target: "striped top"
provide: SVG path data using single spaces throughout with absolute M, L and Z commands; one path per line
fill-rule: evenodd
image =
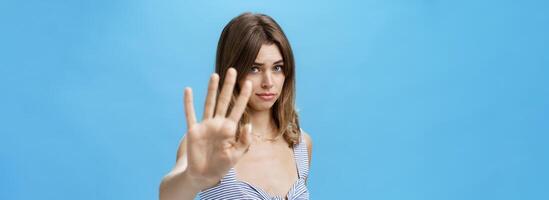
M 307 189 L 305 181 L 308 175 L 309 168 L 308 163 L 308 155 L 307 146 L 305 143 L 302 134 L 299 144 L 293 146 L 294 159 L 296 163 L 298 172 L 298 180 L 293 184 L 286 197 L 278 196 L 272 196 L 260 188 L 244 181 L 237 180 L 234 168 L 231 168 L 227 174 L 222 178 L 219 184 L 211 188 L 205 190 L 199 193 L 200 200 L 212 200 L 216 199 L 231 200 L 241 199 L 256 200 L 282 200 L 286 198 L 289 200 L 309 200 L 309 193 Z

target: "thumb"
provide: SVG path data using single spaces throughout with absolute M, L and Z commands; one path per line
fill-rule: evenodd
M 241 152 L 245 153 L 248 151 L 249 147 L 251 144 L 252 124 L 250 123 L 251 124 L 246 124 L 244 129 L 245 130 L 240 133 L 238 142 L 237 143 L 237 147 Z

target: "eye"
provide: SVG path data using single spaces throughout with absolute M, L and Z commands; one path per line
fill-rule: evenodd
M 253 73 L 256 73 L 260 71 L 260 68 L 256 66 L 252 66 L 254 67 L 251 67 L 250 71 Z
M 281 65 L 277 65 L 274 67 L 274 71 L 279 72 L 283 70 L 281 69 L 283 69 Z

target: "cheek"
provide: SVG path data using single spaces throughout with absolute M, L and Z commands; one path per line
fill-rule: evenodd
M 284 76 L 279 76 L 281 77 L 278 77 L 276 82 L 278 86 L 279 89 L 282 90 L 283 84 L 284 86 L 285 78 Z
M 252 77 L 248 76 L 246 77 L 239 83 L 241 87 L 241 89 L 246 80 L 250 81 L 252 84 L 252 94 L 256 92 L 258 88 L 260 88 L 259 82 Z
M 261 91 L 261 86 L 260 81 L 255 80 L 251 79 L 247 79 L 252 82 L 252 95 L 260 91 Z

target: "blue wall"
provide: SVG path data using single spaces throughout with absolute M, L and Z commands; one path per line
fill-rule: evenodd
M 549 36 L 549 3 L 541 1 L 440 1 L 436 0 L 340 2 L 336 4 L 320 1 L 293 2 L 234 1 L 67 1 L 5 0 L 0 3 L 0 132 L 0 199 L 157 199 L 159 181 L 173 166 L 178 142 L 185 130 L 181 91 L 186 85 L 195 89 L 195 102 L 203 102 L 208 76 L 213 70 L 217 41 L 222 28 L 230 19 L 244 11 L 262 12 L 270 15 L 282 25 L 293 46 L 297 63 L 297 102 L 303 127 L 313 137 L 314 149 L 309 187 L 313 199 L 374 199 L 379 200 L 424 199 L 549 199 Z

